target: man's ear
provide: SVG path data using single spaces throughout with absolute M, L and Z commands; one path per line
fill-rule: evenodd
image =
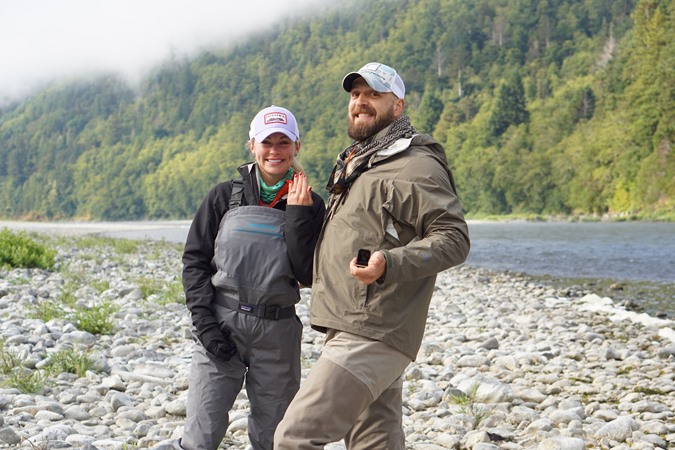
M 397 119 L 403 112 L 405 103 L 404 99 L 402 99 L 396 98 L 394 105 L 394 115 Z

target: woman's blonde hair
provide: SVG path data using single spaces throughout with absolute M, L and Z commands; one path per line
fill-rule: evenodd
M 298 161 L 296 156 L 294 156 L 291 166 L 293 167 L 295 173 L 303 173 L 304 171 L 304 169 L 301 163 Z

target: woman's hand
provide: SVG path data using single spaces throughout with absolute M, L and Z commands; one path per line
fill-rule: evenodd
M 295 205 L 310 206 L 313 204 L 311 192 L 311 186 L 309 186 L 306 176 L 302 173 L 297 173 L 293 175 L 293 179 L 289 184 L 289 191 L 287 197 L 287 205 Z

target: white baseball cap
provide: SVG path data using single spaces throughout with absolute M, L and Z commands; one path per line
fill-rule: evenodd
M 250 124 L 249 138 L 254 139 L 258 142 L 262 141 L 272 134 L 279 132 L 283 133 L 295 142 L 300 138 L 300 134 L 296 120 L 293 114 L 288 110 L 284 108 L 273 105 L 258 112 Z

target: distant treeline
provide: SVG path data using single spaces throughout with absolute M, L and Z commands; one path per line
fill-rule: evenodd
M 417 130 L 431 134 L 445 146 L 466 212 L 473 217 L 504 214 L 541 215 L 621 215 L 646 218 L 675 218 L 675 157 L 672 150 L 675 125 L 675 0 L 364 0 L 344 2 L 321 15 L 285 23 L 274 30 L 217 52 L 207 52 L 190 59 L 172 56 L 134 88 L 114 74 L 52 85 L 19 103 L 0 109 L 0 216 L 39 219 L 79 218 L 108 220 L 191 217 L 207 190 L 217 182 L 233 177 L 237 166 L 250 159 L 245 146 L 250 119 L 260 109 L 273 103 L 293 110 L 300 122 L 303 144 L 300 158 L 316 191 L 322 193 L 337 153 L 349 143 L 346 133 L 347 95 L 340 86 L 342 75 L 374 59 L 397 67 L 407 83 L 406 108 Z

